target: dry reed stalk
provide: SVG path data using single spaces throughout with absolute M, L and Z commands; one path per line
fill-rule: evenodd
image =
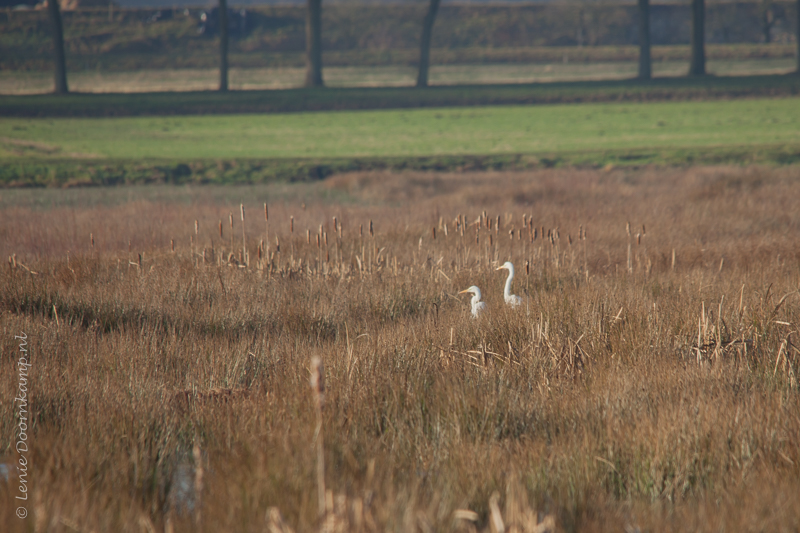
M 505 533 L 505 525 L 498 504 L 499 498 L 499 494 L 496 490 L 490 498 L 489 504 L 490 508 L 491 518 L 490 522 L 493 533 Z
M 229 216 L 230 238 L 230 250 L 232 251 L 234 248 L 234 244 L 233 219 L 232 212 L 229 212 Z
M 268 529 L 269 533 L 293 533 L 292 529 L 284 520 L 278 508 L 276 507 L 269 507 L 266 512 L 266 519 L 268 523 Z
M 326 512 L 326 500 L 325 479 L 324 456 L 324 449 L 322 427 L 323 420 L 322 413 L 325 392 L 323 363 L 319 357 L 315 356 L 311 358 L 311 367 L 310 382 L 316 414 L 316 419 L 317 423 L 315 433 L 317 460 L 317 479 L 319 518 L 324 519 Z
M 201 451 L 196 436 L 193 448 L 193 456 L 195 467 L 194 490 L 195 490 L 194 515 L 194 522 L 196 530 L 202 532 L 203 528 L 202 517 L 203 495 L 203 482 L 204 472 Z
M 626 232 L 628 237 L 627 256 L 627 268 L 628 274 L 633 274 L 632 257 L 632 241 L 631 243 L 632 238 L 630 226 L 630 222 L 626 222 Z
M 242 263 L 249 266 L 249 260 L 246 246 L 245 223 L 245 209 L 243 205 L 244 204 L 240 204 L 240 211 L 242 226 Z
M 265 238 L 262 242 L 262 248 L 264 241 L 268 247 L 269 245 L 269 219 L 268 206 L 266 202 L 264 204 L 265 230 Z M 262 251 L 266 254 L 266 249 Z

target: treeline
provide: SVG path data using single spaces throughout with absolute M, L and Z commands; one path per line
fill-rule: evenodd
M 57 0 L 47 2 L 47 24 L 40 13 L 5 11 L 0 22 L 0 45 L 4 50 L 2 68 L 37 68 L 45 48 L 51 48 L 56 77 L 56 93 L 68 92 L 65 76 L 67 54 L 110 59 L 147 54 L 181 60 L 199 54 L 211 55 L 217 47 L 220 70 L 220 90 L 226 90 L 230 55 L 305 54 L 306 86 L 324 86 L 322 75 L 323 50 L 329 54 L 356 50 L 392 54 L 417 48 L 418 86 L 426 86 L 431 50 L 514 49 L 561 46 L 639 45 L 639 78 L 650 78 L 652 46 L 691 43 L 690 75 L 705 75 L 705 43 L 796 41 L 800 0 L 792 3 L 767 0 L 706 5 L 704 0 L 692 0 L 690 5 L 650 5 L 650 0 L 639 0 L 635 6 L 599 4 L 460 5 L 440 7 L 440 0 L 430 0 L 424 5 L 337 5 L 322 7 L 322 0 L 307 0 L 305 8 L 292 6 L 231 9 L 225 0 L 207 10 L 172 9 L 115 11 L 112 4 L 101 10 L 72 10 L 62 13 Z
M 575 46 L 614 46 L 638 44 L 636 5 L 585 4 L 544 4 L 540 5 L 443 5 L 439 8 L 430 42 L 434 50 L 487 49 Z M 201 56 L 216 53 L 219 26 L 215 19 L 218 9 L 141 9 L 131 10 L 86 9 L 62 12 L 66 53 L 87 58 L 104 55 L 117 57 L 168 54 L 170 63 L 156 62 L 160 66 L 194 66 L 205 63 Z M 423 2 L 409 5 L 324 6 L 322 12 L 322 47 L 325 52 L 361 51 L 368 63 L 406 63 L 405 51 L 416 50 L 420 45 L 421 27 L 427 8 Z M 234 8 L 229 18 L 231 54 L 278 55 L 268 60 L 273 64 L 305 50 L 305 8 L 301 6 L 262 6 L 254 8 Z M 706 43 L 792 43 L 795 35 L 796 2 L 771 2 L 767 16 L 762 2 L 709 3 L 706 7 Z M 0 69 L 42 68 L 50 53 L 52 41 L 45 11 L 4 11 L 0 12 Z M 655 46 L 690 43 L 691 15 L 688 4 L 656 4 L 651 6 L 651 44 Z

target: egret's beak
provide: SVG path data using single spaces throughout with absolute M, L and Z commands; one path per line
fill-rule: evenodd
M 505 266 L 501 266 L 499 267 L 498 267 L 494 270 L 498 270 L 505 269 Z
M 469 289 L 464 289 L 466 290 L 459 291 L 459 294 L 468 293 L 469 291 Z

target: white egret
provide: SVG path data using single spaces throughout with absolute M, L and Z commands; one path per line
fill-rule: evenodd
M 481 301 L 481 293 L 480 289 L 476 286 L 471 286 L 469 288 L 459 292 L 459 294 L 468 293 L 472 293 L 473 295 L 471 302 L 471 313 L 474 318 L 478 318 L 481 313 L 486 309 L 486 303 Z
M 509 261 L 507 261 L 495 270 L 507 269 L 509 273 L 504 288 L 504 297 L 506 304 L 507 304 L 513 307 L 518 307 L 522 302 L 522 298 L 511 293 L 511 284 L 515 274 L 514 265 Z

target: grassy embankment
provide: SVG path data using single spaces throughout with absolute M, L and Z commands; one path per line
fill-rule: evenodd
M 565 531 L 792 531 L 800 527 L 800 402 L 797 346 L 800 221 L 798 168 L 615 169 L 611 170 L 548 169 L 516 174 L 351 174 L 316 183 L 243 187 L 139 187 L 67 191 L 3 191 L 0 213 L 0 255 L 14 257 L 0 273 L 0 344 L 5 357 L 0 398 L 12 399 L 17 391 L 15 334 L 26 332 L 33 364 L 29 384 L 29 519 L 15 517 L 17 483 L 0 481 L 0 522 L 9 533 L 32 530 L 157 531 L 318 531 L 314 440 L 315 417 L 308 382 L 310 357 L 323 357 L 327 387 L 322 434 L 331 531 L 459 531 L 490 530 L 494 514 L 511 530 L 531 531 L 543 517 Z M 513 290 L 527 299 L 521 310 L 506 310 L 500 296 L 505 275 L 492 268 L 508 258 L 518 266 Z M 0 462 L 11 463 L 16 420 L 10 399 L 0 404 Z M 470 320 L 467 300 L 456 293 L 474 283 L 482 287 L 489 311 L 481 321 Z M 197 466 L 204 468 L 202 493 L 193 489 Z M 202 502 L 201 525 L 193 524 L 195 502 Z M 270 203 L 269 226 L 262 215 L 265 200 Z
M 479 107 L 238 115 L 108 118 L 0 119 L 0 156 L 3 162 L 1 180 L 7 186 L 52 186 L 160 182 L 183 183 L 251 183 L 281 179 L 317 179 L 343 171 L 388 168 L 423 169 L 516 169 L 569 165 L 584 166 L 713 163 L 794 163 L 800 156 L 800 111 L 795 98 L 726 101 Z M 311 98 L 321 93 L 309 92 Z

